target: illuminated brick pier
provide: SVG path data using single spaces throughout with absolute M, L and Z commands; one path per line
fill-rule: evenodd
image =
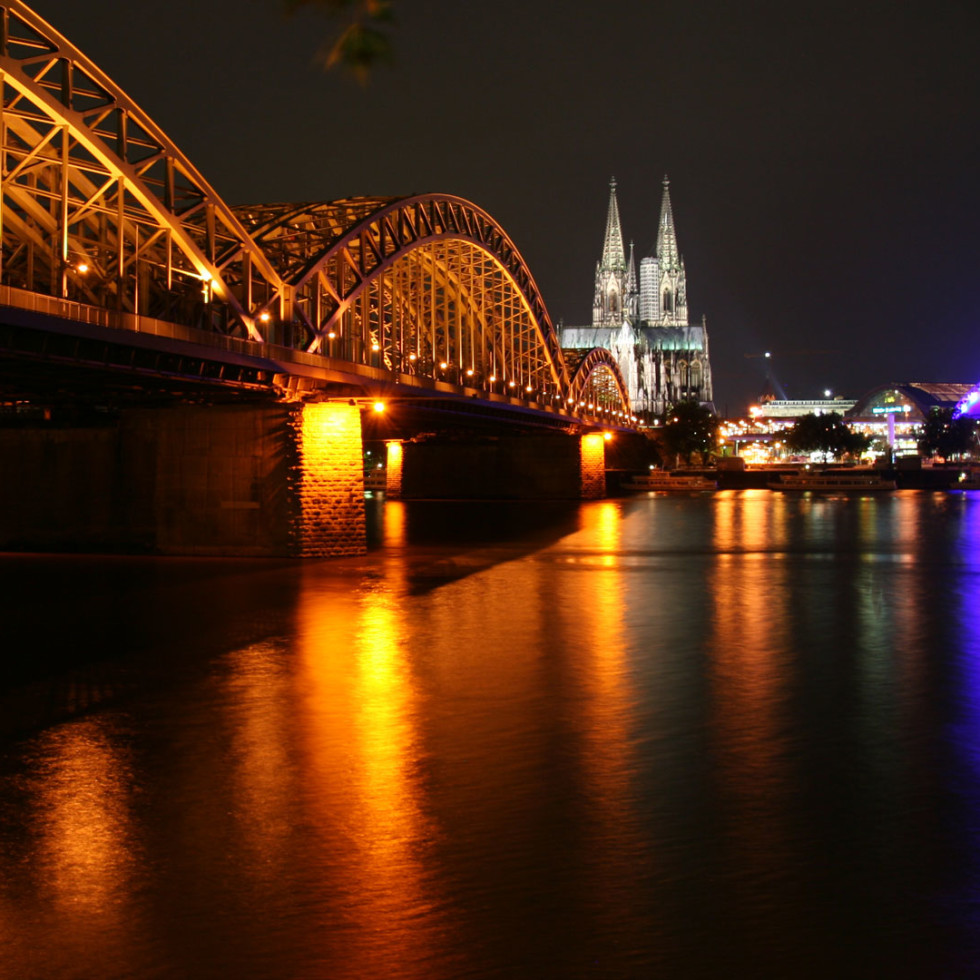
M 358 409 L 343 404 L 175 407 L 124 412 L 116 426 L 0 429 L 0 453 L 23 464 L 0 468 L 0 549 L 168 554 L 319 557 L 358 554 L 366 550 L 360 420 Z
M 360 412 L 356 406 L 332 403 L 306 404 L 291 417 L 291 430 L 296 441 L 297 461 L 293 469 L 290 484 L 293 513 L 291 518 L 290 553 L 299 557 L 322 557 L 360 554 L 366 551 L 363 466 Z

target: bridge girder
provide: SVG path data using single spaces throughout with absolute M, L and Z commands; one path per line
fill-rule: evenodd
M 304 328 L 300 343 L 310 352 L 324 352 L 370 363 L 373 354 L 391 369 L 444 377 L 448 371 L 456 380 L 559 397 L 569 390 L 570 380 L 555 330 L 535 281 L 514 243 L 489 214 L 470 202 L 454 196 L 430 194 L 401 198 L 355 198 L 300 207 L 285 205 L 242 208 L 236 210 L 292 288 L 293 320 Z

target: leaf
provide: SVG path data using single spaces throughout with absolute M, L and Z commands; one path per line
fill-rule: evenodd
M 338 68 L 351 73 L 363 84 L 367 81 L 373 68 L 378 64 L 393 61 L 393 48 L 390 37 L 378 27 L 394 22 L 394 0 L 284 0 L 288 12 L 292 13 L 304 6 L 315 6 L 322 9 L 329 17 L 343 20 L 339 31 L 324 44 L 315 57 L 327 69 Z
M 329 69 L 337 67 L 351 71 L 360 82 L 366 82 L 372 68 L 380 62 L 391 62 L 393 55 L 390 39 L 386 35 L 372 28 L 356 22 L 348 26 L 331 46 L 322 48 L 317 58 Z

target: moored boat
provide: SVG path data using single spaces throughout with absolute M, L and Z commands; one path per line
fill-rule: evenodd
M 709 491 L 717 489 L 717 481 L 699 474 L 673 474 L 668 471 L 652 471 L 648 474 L 643 474 L 635 476 L 623 484 L 623 489 L 638 491 Z
M 980 490 L 980 472 L 970 472 L 961 474 L 957 482 L 953 483 L 950 488 L 954 490 Z
M 382 467 L 367 471 L 364 475 L 364 491 L 374 493 L 386 490 L 387 480 L 387 476 L 386 472 Z
M 776 479 L 766 483 L 769 489 L 785 491 L 849 492 L 877 492 L 892 491 L 897 488 L 896 480 L 882 478 L 881 473 L 871 472 L 809 472 L 780 474 Z

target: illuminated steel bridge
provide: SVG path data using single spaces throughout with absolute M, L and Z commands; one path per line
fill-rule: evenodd
M 0 70 L 3 74 L 0 305 L 47 317 L 60 340 L 49 349 L 65 362 L 74 356 L 65 336 L 93 343 L 136 352 L 129 356 L 105 355 L 104 364 L 148 378 L 156 373 L 210 384 L 265 389 L 281 398 L 359 394 L 473 400 L 542 413 L 572 423 L 631 425 L 626 389 L 615 361 L 606 350 L 565 353 L 533 277 L 514 243 L 488 213 L 464 199 L 439 193 L 399 198 L 357 198 L 328 202 L 230 207 L 146 114 L 93 63 L 19 0 L 1 3 Z M 44 357 L 23 335 L 34 321 L 4 334 L 6 353 L 26 359 Z M 122 343 L 122 331 L 141 337 Z

